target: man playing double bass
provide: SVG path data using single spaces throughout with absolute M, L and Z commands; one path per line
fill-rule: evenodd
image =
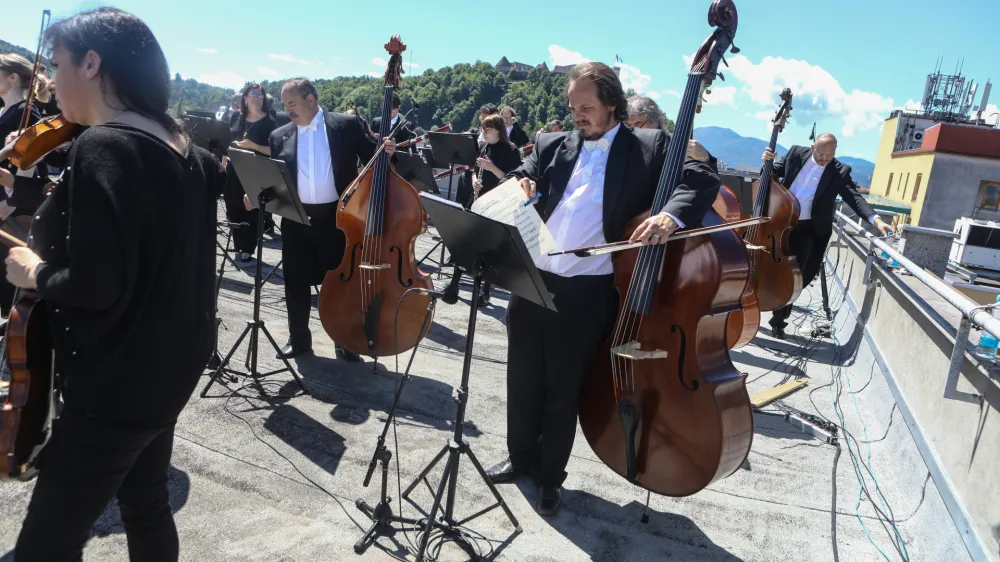
M 289 340 L 280 352 L 279 357 L 292 358 L 312 351 L 312 340 L 309 325 L 312 286 L 321 284 L 327 271 L 337 268 L 343 256 L 346 236 L 336 225 L 336 209 L 340 194 L 357 176 L 359 159 L 366 163 L 372 158 L 377 144 L 354 116 L 324 112 L 318 105 L 318 94 L 313 84 L 305 78 L 293 78 L 283 85 L 281 99 L 292 122 L 278 128 L 271 133 L 269 141 L 272 158 L 285 161 L 296 183 L 295 187 L 312 226 L 307 226 L 290 220 L 282 222 L 282 254 L 286 303 L 288 315 Z M 360 356 L 337 345 L 336 357 L 350 361 L 360 361 Z M 387 138 L 384 142 L 387 154 L 395 153 L 395 141 Z M 251 209 L 249 198 L 244 196 L 244 204 Z
M 512 295 L 508 311 L 507 436 L 509 457 L 487 471 L 494 483 L 510 482 L 522 475 L 533 474 L 539 489 L 537 508 L 542 515 L 555 514 L 560 502 L 562 485 L 575 436 L 580 391 L 601 344 L 614 324 L 618 304 L 610 255 L 586 258 L 567 255 L 554 257 L 541 256 L 535 261 L 558 309 L 558 314 Z M 541 195 L 536 208 L 556 239 L 556 248 L 590 246 L 620 239 L 628 222 L 651 207 L 669 142 L 668 134 L 659 130 L 631 129 L 623 125 L 627 117 L 627 101 L 619 78 L 611 68 L 601 63 L 587 63 L 574 67 L 566 91 L 576 130 L 570 132 L 541 134 L 529 159 L 508 176 L 517 177 L 528 196 Z M 675 229 L 700 222 L 718 193 L 720 182 L 712 164 L 688 158 L 679 187 L 661 213 L 646 220 L 632 234 L 632 240 L 655 244 L 664 242 Z
M 796 255 L 801 270 L 803 287 L 808 286 L 820 271 L 827 244 L 832 234 L 836 198 L 839 194 L 857 215 L 866 219 L 885 236 L 892 231 L 891 225 L 881 220 L 857 190 L 857 186 L 851 177 L 851 168 L 836 159 L 837 139 L 833 134 L 825 133 L 817 136 L 812 147 L 792 146 L 782 160 L 774 164 L 773 174 L 797 199 L 800 205 L 800 212 L 797 226 L 790 233 L 788 242 L 791 255 Z M 770 323 L 774 337 L 785 339 L 785 328 L 792 309 L 791 303 L 773 311 Z M 761 160 L 765 162 L 774 159 L 775 153 L 766 149 Z

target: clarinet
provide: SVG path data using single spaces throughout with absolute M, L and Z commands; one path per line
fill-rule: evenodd
M 476 183 L 482 185 L 482 178 L 483 170 L 482 166 L 479 166 L 476 173 Z M 480 158 L 485 157 L 489 144 L 485 143 L 483 148 L 479 155 Z M 474 188 L 473 201 L 474 203 L 477 199 L 481 188 Z

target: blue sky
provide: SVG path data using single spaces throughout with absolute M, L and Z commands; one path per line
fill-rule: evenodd
M 384 72 L 384 44 L 392 33 L 399 33 L 409 48 L 404 57 L 416 73 L 461 62 L 510 60 L 530 63 L 566 64 L 586 59 L 613 63 L 617 54 L 624 61 L 623 82 L 658 99 L 667 116 L 675 116 L 688 67 L 683 58 L 694 53 L 711 31 L 706 21 L 709 0 L 590 1 L 539 1 L 502 4 L 436 0 L 374 3 L 311 0 L 222 2 L 215 0 L 119 0 L 113 4 L 137 14 L 149 24 L 164 48 L 172 70 L 203 81 L 233 87 L 248 79 L 262 80 L 301 75 L 319 78 Z M 925 79 L 939 57 L 944 59 L 943 71 L 951 72 L 964 57 L 964 75 L 984 84 L 989 77 L 1000 83 L 1000 65 L 996 65 L 996 0 L 840 0 L 832 2 L 793 0 L 736 0 L 740 18 L 736 41 L 742 52 L 731 59 L 725 82 L 718 82 L 695 124 L 730 127 L 742 135 L 768 138 L 779 89 L 789 85 L 795 96 L 792 123 L 778 140 L 784 145 L 807 144 L 812 123 L 840 137 L 840 153 L 874 160 L 883 122 L 890 110 L 921 98 Z M 5 25 L 0 38 L 24 46 L 35 46 L 40 10 L 10 1 L 3 11 L 5 22 L 22 21 L 24 25 Z M 72 0 L 47 0 L 55 19 L 104 3 Z M 990 105 L 1000 105 L 999 84 Z M 385 16 L 376 17 L 376 6 L 386 6 Z

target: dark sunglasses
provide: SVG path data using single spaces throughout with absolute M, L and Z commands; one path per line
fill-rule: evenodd
M 246 95 L 248 97 L 256 99 L 262 99 L 264 98 L 264 94 L 257 92 L 252 92 Z

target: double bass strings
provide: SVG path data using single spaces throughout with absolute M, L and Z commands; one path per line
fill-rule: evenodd
M 657 244 L 640 248 L 627 295 L 621 304 L 621 309 L 612 348 L 612 370 L 615 383 L 616 399 L 621 399 L 621 393 L 632 393 L 635 389 L 635 381 L 633 360 L 615 354 L 613 349 L 636 340 L 641 330 L 643 314 L 634 311 L 632 307 L 637 307 L 653 298 L 657 286 L 656 282 L 665 259 L 666 244 Z M 650 214 L 652 216 L 663 208 L 676 187 L 686 156 L 686 139 L 682 143 L 678 139 L 689 137 L 678 132 L 691 131 L 698 97 L 689 92 L 699 92 L 703 74 L 691 73 L 688 78 L 688 83 L 678 116 L 678 120 L 661 176 Z M 673 146 L 680 147 L 671 152 Z

